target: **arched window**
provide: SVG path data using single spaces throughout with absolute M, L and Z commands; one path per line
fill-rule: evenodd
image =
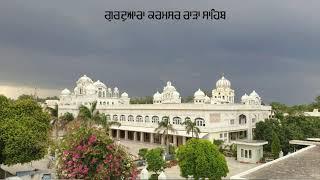
M 99 98 L 102 97 L 102 92 L 100 91 L 99 90 L 98 95 Z
M 145 116 L 145 123 L 149 123 L 150 121 L 149 116 Z
M 106 102 L 103 102 L 103 105 L 106 105 Z
M 143 120 L 142 116 L 138 115 L 136 118 L 136 122 L 143 122 Z
M 125 120 L 125 115 L 121 115 L 120 117 L 120 121 L 125 121 L 126 119 Z
M 170 120 L 168 116 L 163 116 L 162 119 L 162 121 L 167 120 L 168 120 L 170 124 Z
M 185 120 L 186 121 L 190 121 L 192 119 L 190 117 L 186 117 Z
M 110 115 L 108 113 L 106 116 L 106 119 L 110 121 Z
M 153 116 L 152 119 L 152 121 L 150 122 L 154 123 L 158 123 L 159 121 L 159 117 L 157 116 Z
M 239 117 L 239 124 L 246 124 L 246 116 L 243 114 L 242 113 Z
M 128 116 L 128 121 L 130 122 L 134 122 L 134 117 L 131 115 Z
M 205 122 L 204 119 L 200 118 L 196 118 L 195 120 L 196 124 L 196 126 L 205 126 Z
M 173 124 L 177 124 L 178 125 L 182 124 L 182 121 L 180 117 L 174 117 L 173 120 Z
M 118 121 L 118 116 L 117 115 L 113 115 L 113 121 Z

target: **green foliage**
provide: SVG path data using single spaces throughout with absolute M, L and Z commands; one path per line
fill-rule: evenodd
M 200 133 L 200 129 L 196 126 L 196 122 L 192 121 L 189 119 L 190 120 L 186 120 L 183 124 L 185 125 L 185 127 L 187 134 L 190 134 L 190 131 L 192 135 L 192 139 L 194 136 L 198 138 L 198 137 Z
M 179 147 L 177 153 L 178 162 L 182 176 L 186 178 L 191 174 L 196 179 L 203 178 L 216 179 L 220 179 L 223 177 L 227 176 L 228 171 L 229 172 L 227 164 L 224 155 L 219 152 L 218 148 L 214 144 L 207 140 L 201 139 L 190 139 L 186 144 Z
M 132 97 L 130 100 L 130 104 L 152 104 L 153 102 L 153 97 L 149 96 L 144 96 L 146 97 Z
M 193 102 L 193 98 L 195 97 L 191 96 L 185 96 L 187 97 L 182 97 L 182 101 L 181 99 L 182 103 L 189 103 Z
M 277 134 L 273 131 L 272 133 L 272 137 L 271 150 L 272 153 L 274 158 L 278 158 L 279 156 L 280 150 L 281 152 L 280 141 Z
M 142 159 L 146 159 L 146 155 L 148 151 L 148 149 L 146 148 L 142 148 L 140 149 L 139 150 L 138 154 Z
M 35 100 L 27 97 L 22 97 L 15 101 L 5 100 L 7 99 L 1 95 L 0 100 L 1 111 L 0 120 L 0 163 L 11 165 L 19 163 L 26 163 L 43 158 L 47 151 L 49 139 L 49 132 L 50 128 L 49 119 L 49 115 L 41 110 L 42 109 Z
M 176 154 L 176 147 L 170 144 L 169 147 L 169 154 L 174 155 Z
M 283 117 L 276 119 L 267 119 L 263 122 L 257 122 L 256 126 L 254 139 L 261 140 L 265 140 L 269 142 L 268 145 L 263 146 L 265 151 L 271 152 L 272 133 L 273 131 L 277 134 L 280 141 L 282 151 L 286 154 L 292 150 L 292 148 L 289 143 L 290 140 L 304 140 L 311 137 L 320 138 L 320 117 L 293 116 L 289 116 Z
M 176 131 L 173 126 L 170 122 L 169 117 L 165 116 L 167 117 L 165 117 L 158 123 L 158 127 L 155 130 L 155 132 L 159 134 L 160 132 L 163 135 L 166 140 L 167 147 L 166 148 L 166 152 L 169 153 L 169 140 L 168 136 L 169 132 L 176 132 Z
M 162 170 L 165 168 L 165 162 L 162 156 L 163 152 L 162 154 L 163 150 L 160 148 L 156 148 L 148 151 L 145 157 L 146 157 L 147 165 L 148 165 L 147 168 L 148 171 L 151 171 L 157 174 Z

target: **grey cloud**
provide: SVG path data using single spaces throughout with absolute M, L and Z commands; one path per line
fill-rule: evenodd
M 70 88 L 80 75 L 85 74 L 104 81 L 111 86 L 117 86 L 133 96 L 152 95 L 156 90 L 160 90 L 166 80 L 172 80 L 183 95 L 191 95 L 199 87 L 206 90 L 211 90 L 223 72 L 230 79 L 239 97 L 243 93 L 255 89 L 263 96 L 266 101 L 282 101 L 288 103 L 300 103 L 309 102 L 319 93 L 320 85 L 314 82 L 320 75 L 318 68 L 320 64 L 318 47 L 320 46 L 319 23 L 320 17 L 317 9 L 320 5 L 319 1 L 311 1 L 307 3 L 300 1 L 240 1 L 221 1 L 213 2 L 208 0 L 195 3 L 194 1 L 135 1 L 51 1 L 0 1 L 0 70 L 1 84 L 36 86 L 55 89 Z M 190 9 L 202 10 L 213 8 L 227 10 L 227 21 L 210 23 L 201 21 L 197 22 L 143 22 L 107 23 L 103 18 L 104 10 L 108 9 L 133 10 L 142 9 L 146 10 L 155 9 Z

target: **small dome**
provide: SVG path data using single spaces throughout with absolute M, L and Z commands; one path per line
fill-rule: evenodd
M 111 93 L 112 92 L 111 88 L 108 88 L 108 92 Z
M 124 91 L 121 95 L 121 97 L 126 98 L 128 98 L 128 94 L 125 92 Z
M 171 81 L 168 81 L 166 86 L 165 86 L 163 90 L 166 91 L 176 91 L 176 88 L 173 86 L 172 85 Z
M 199 89 L 194 93 L 194 97 L 205 97 L 205 93 L 200 89 Z
M 243 102 L 246 101 L 249 96 L 245 93 L 241 98 L 242 103 Z
M 222 78 L 217 81 L 216 84 L 216 88 L 230 88 L 231 86 L 231 85 L 230 81 L 223 76 L 222 77 Z
M 206 94 L 205 98 L 205 102 L 210 102 L 210 96 L 209 98 Z
M 85 75 L 81 77 L 80 77 L 78 81 L 76 82 L 79 83 L 85 83 L 90 82 L 88 83 L 93 83 L 92 79 Z
M 249 95 L 252 97 L 260 98 L 258 94 L 257 94 L 255 90 Z
M 114 90 L 115 93 L 118 93 L 119 91 L 117 87 L 115 87 Z
M 71 93 L 67 88 L 61 91 L 61 95 L 70 95 Z
M 153 99 L 156 100 L 160 100 L 161 99 L 161 95 L 158 91 L 153 95 Z
M 94 85 L 94 86 L 99 87 L 106 88 L 106 85 L 99 80 L 95 82 Z

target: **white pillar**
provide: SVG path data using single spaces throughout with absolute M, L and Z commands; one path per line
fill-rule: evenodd
M 128 132 L 129 131 L 125 130 L 125 140 L 128 140 Z
M 184 146 L 186 143 L 186 137 L 184 136 L 182 137 L 183 143 Z
M 161 145 L 165 145 L 165 136 L 163 135 L 161 135 Z
M 154 143 L 154 134 L 152 133 L 150 133 L 150 143 Z
M 137 141 L 137 132 L 136 131 L 132 134 L 134 134 L 134 136 L 133 140 L 136 141 Z
M 177 136 L 175 135 L 173 135 L 173 142 L 174 146 L 177 146 Z
M 253 139 L 252 134 L 252 128 L 248 128 L 247 134 L 247 138 L 248 140 L 252 140 Z
M 143 142 L 144 142 L 144 132 L 140 132 L 140 141 Z
M 116 135 L 117 139 L 120 139 L 120 130 L 118 128 L 117 132 L 116 130 L 117 136 Z

